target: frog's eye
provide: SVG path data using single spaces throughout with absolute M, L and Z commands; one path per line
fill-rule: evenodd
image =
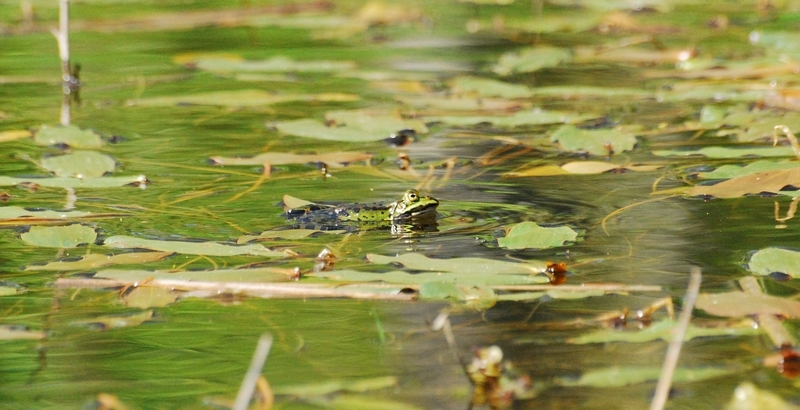
M 414 202 L 418 200 L 418 196 L 417 192 L 413 191 L 409 191 L 408 193 L 407 191 L 406 197 L 408 201 Z

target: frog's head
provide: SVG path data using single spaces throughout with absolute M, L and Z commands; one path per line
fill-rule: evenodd
M 391 219 L 395 220 L 400 219 L 406 219 L 419 217 L 425 215 L 433 215 L 439 204 L 439 201 L 429 196 L 421 196 L 418 191 L 413 189 L 405 192 L 402 199 L 394 203 L 390 210 Z

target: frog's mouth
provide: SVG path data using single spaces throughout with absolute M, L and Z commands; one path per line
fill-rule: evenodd
M 404 220 L 415 219 L 428 218 L 435 217 L 437 208 L 439 204 L 437 203 L 433 203 L 416 209 L 410 213 L 407 213 L 394 218 L 396 220 Z

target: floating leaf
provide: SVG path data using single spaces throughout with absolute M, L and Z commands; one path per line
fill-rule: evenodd
M 601 98 L 605 99 L 612 98 L 653 98 L 653 92 L 635 88 L 582 86 L 575 86 L 556 86 L 540 87 L 533 90 L 535 96 L 540 97 L 555 97 L 561 99 L 578 99 Z
M 93 254 L 86 255 L 75 261 L 59 261 L 51 262 L 45 265 L 31 265 L 26 267 L 26 271 L 34 270 L 43 271 L 59 271 L 82 270 L 88 270 L 104 266 L 114 265 L 137 264 L 148 263 L 161 260 L 173 254 L 172 252 L 133 252 L 115 255 Z
M 372 263 L 381 264 L 401 264 L 411 270 L 429 271 L 450 272 L 469 274 L 475 273 L 496 275 L 503 274 L 534 274 L 541 273 L 547 270 L 547 263 L 541 261 L 513 262 L 471 257 L 463 258 L 434 259 L 419 253 L 408 253 L 392 257 L 375 254 L 367 254 L 366 259 Z
M 303 239 L 315 234 L 338 234 L 345 233 L 345 230 L 327 230 L 305 229 L 285 229 L 287 230 L 265 231 L 258 235 L 245 235 L 237 238 L 237 244 L 243 244 L 251 241 L 258 240 L 281 239 L 292 240 Z
M 553 247 L 561 246 L 568 242 L 572 242 L 576 240 L 577 236 L 577 232 L 566 226 L 556 227 L 542 227 L 533 222 L 526 221 L 513 225 L 507 233 L 505 237 L 498 238 L 498 245 L 510 249 L 518 249 L 535 248 L 539 249 Z
M 46 338 L 46 333 L 42 331 L 34 331 L 30 330 L 26 327 L 20 326 L 16 326 L 0 325 L 0 340 L 37 340 Z
M 64 219 L 67 218 L 79 218 L 94 215 L 90 212 L 74 211 L 30 210 L 29 210 L 16 206 L 4 206 L 0 208 L 0 219 L 32 218 Z
M 576 337 L 568 339 L 568 343 L 577 344 L 620 342 L 637 343 L 643 343 L 657 340 L 672 341 L 677 322 L 673 320 L 662 320 L 640 330 L 601 329 Z M 729 336 L 744 336 L 757 335 L 762 333 L 758 326 L 754 326 L 754 322 L 749 319 L 738 324 L 719 327 L 699 327 L 690 324 L 685 333 L 684 341 L 688 341 L 698 337 Z
M 759 410 L 763 409 L 778 410 L 800 410 L 799 406 L 791 404 L 783 399 L 778 395 L 767 390 L 757 388 L 755 385 L 749 382 L 743 382 L 734 390 L 732 399 L 725 408 L 725 410 Z
M 748 157 L 794 157 L 795 155 L 791 147 L 765 147 L 749 147 L 745 148 L 733 147 L 706 147 L 695 150 L 658 150 L 651 152 L 657 156 L 702 156 L 715 159 L 722 159 Z
M 103 330 L 107 330 L 125 327 L 130 327 L 137 326 L 152 319 L 154 312 L 149 310 L 143 312 L 134 314 L 114 315 L 101 316 L 94 319 L 75 321 L 70 324 L 75 325 L 87 325 L 100 327 Z
M 527 285 L 548 283 L 549 279 L 545 276 L 506 274 L 501 275 L 473 270 L 465 273 L 449 272 L 434 272 L 412 273 L 400 271 L 393 271 L 381 273 L 357 271 L 353 270 L 334 270 L 330 271 L 314 272 L 311 276 L 346 282 L 373 282 L 378 281 L 388 283 L 415 285 L 429 283 L 448 283 L 469 286 Z
M 144 239 L 127 236 L 112 236 L 104 240 L 104 245 L 113 248 L 139 248 L 184 254 L 216 256 L 253 255 L 267 257 L 280 258 L 289 256 L 286 252 L 274 251 L 257 244 L 238 246 L 221 244 L 216 242 L 196 242 L 168 241 Z
M 142 175 L 136 176 L 129 176 L 90 178 L 81 179 L 77 178 L 55 177 L 49 178 L 20 178 L 0 176 L 0 186 L 12 186 L 22 184 L 31 184 L 44 187 L 63 188 L 98 188 L 96 189 L 119 187 L 132 184 L 137 184 L 142 188 L 148 179 Z
M 599 117 L 597 115 L 549 111 L 538 109 L 533 110 L 521 111 L 510 115 L 502 116 L 429 116 L 424 118 L 430 122 L 440 122 L 455 125 L 471 125 L 483 123 L 490 123 L 497 126 L 508 127 L 513 127 L 539 125 L 565 123 L 576 123 Z
M 297 397 L 320 396 L 324 396 L 340 392 L 348 392 L 361 393 L 373 390 L 377 390 L 395 386 L 398 384 L 398 379 L 394 376 L 379 377 L 366 379 L 344 380 L 332 380 L 321 383 L 306 384 L 300 385 L 277 386 L 273 388 L 273 393 L 281 395 L 288 395 Z
M 520 177 L 543 176 L 568 175 L 576 175 L 599 174 L 611 171 L 635 171 L 644 172 L 656 170 L 662 167 L 661 165 L 638 165 L 634 164 L 620 165 L 608 162 L 594 161 L 576 161 L 567 163 L 561 166 L 549 165 L 537 166 L 519 171 L 504 173 L 503 177 Z
M 764 192 L 771 193 L 779 193 L 783 188 L 790 187 L 800 187 L 800 167 L 796 167 L 788 170 L 778 170 L 761 172 L 727 180 L 713 185 L 696 185 L 687 190 L 687 194 L 693 196 L 711 196 L 719 198 L 731 198 L 740 197 L 749 194 L 759 194 Z
M 161 280 L 219 282 L 266 283 L 294 281 L 297 275 L 294 269 L 268 267 L 247 269 L 228 269 L 181 271 L 173 271 L 159 270 L 155 271 L 139 270 L 105 269 L 97 272 L 93 277 L 137 282 L 145 282 L 156 279 Z
M 319 121 L 311 119 L 299 119 L 301 120 L 286 121 L 271 123 L 279 131 L 286 134 L 309 138 L 338 141 L 353 142 L 362 142 L 379 141 L 390 137 L 391 133 L 395 132 L 400 130 L 394 130 L 388 133 L 378 133 L 365 131 L 357 128 L 341 127 L 328 127 Z
M 558 385 L 573 387 L 581 386 L 588 387 L 620 387 L 658 380 L 662 370 L 661 366 L 648 366 L 628 367 L 615 366 L 584 372 L 579 379 L 560 378 L 555 380 Z M 727 375 L 737 372 L 737 369 L 708 367 L 704 368 L 676 368 L 672 378 L 673 383 L 696 382 Z
M 507 111 L 530 107 L 530 102 L 525 101 L 488 98 L 456 97 L 418 96 L 405 96 L 397 95 L 394 99 L 404 104 L 419 108 L 428 108 L 455 111 Z
M 743 166 L 735 165 L 723 165 L 710 172 L 699 172 L 695 174 L 698 178 L 705 179 L 729 179 L 766 171 L 779 170 L 785 170 L 799 167 L 800 163 L 793 161 L 754 161 Z
M 766 248 L 757 251 L 751 257 L 748 263 L 748 269 L 755 274 L 762 275 L 769 275 L 774 272 L 781 272 L 793 277 L 800 277 L 800 252 L 777 248 Z
M 696 303 L 696 307 L 705 311 L 713 315 L 727 317 L 740 317 L 756 315 L 781 315 L 788 318 L 796 318 L 800 317 L 800 302 L 780 297 L 771 296 L 763 294 L 755 294 L 743 292 L 729 292 L 715 294 L 701 293 L 698 297 Z
M 0 142 L 8 142 L 13 141 L 19 139 L 28 138 L 32 136 L 32 132 L 28 130 L 7 130 L 3 131 L 0 131 Z
M 423 300 L 452 300 L 465 303 L 468 307 L 483 310 L 493 307 L 497 301 L 497 297 L 494 291 L 490 288 L 480 285 L 460 285 L 450 282 L 443 281 L 443 282 L 434 281 L 422 284 L 419 291 L 419 297 Z
M 369 110 L 343 110 L 341 111 L 330 111 L 325 114 L 326 123 L 331 123 L 338 127 L 344 127 L 387 136 L 398 131 L 405 129 L 412 129 L 419 134 L 427 133 L 428 129 L 423 121 L 412 119 L 404 119 L 398 113 Z
M 575 152 L 582 151 L 586 151 L 594 155 L 608 155 L 610 149 L 616 152 L 622 152 L 632 150 L 637 142 L 636 137 L 624 131 L 609 129 L 586 130 L 577 128 L 571 125 L 565 125 L 554 132 L 551 137 L 552 142 L 558 141 L 563 150 Z
M 572 52 L 568 49 L 552 47 L 538 47 L 534 48 L 527 48 L 516 52 L 506 53 L 501 56 L 498 62 L 492 70 L 503 77 L 511 74 L 533 72 L 543 68 L 553 67 L 565 62 L 569 62 L 572 57 Z
M 451 91 L 455 93 L 476 93 L 484 97 L 498 97 L 510 99 L 521 98 L 528 98 L 534 95 L 532 89 L 524 85 L 509 83 L 491 79 L 474 77 L 457 77 L 452 82 Z
M 223 58 L 213 58 L 209 56 L 194 59 L 191 65 L 197 69 L 214 72 L 266 72 L 270 73 L 285 72 L 314 72 L 318 73 L 327 72 L 335 72 L 352 70 L 356 70 L 356 63 L 348 61 L 330 61 L 326 60 L 296 61 L 286 57 L 280 56 L 276 56 L 266 60 L 250 61 L 245 61 L 222 57 Z
M 73 225 L 51 227 L 35 226 L 31 227 L 29 231 L 21 235 L 21 239 L 28 244 L 36 246 L 62 248 L 72 248 L 80 245 L 93 243 L 97 237 L 95 230 L 89 227 L 78 224 L 71 224 Z
M 27 287 L 16 283 L 10 282 L 4 282 L 0 281 L 0 297 L 25 293 L 27 292 Z
M 215 164 L 224 165 L 261 165 L 268 163 L 272 165 L 301 164 L 320 162 L 324 163 L 330 167 L 341 167 L 354 162 L 369 161 L 373 156 L 372 154 L 356 152 L 336 152 L 320 154 L 297 154 L 289 153 L 269 152 L 250 157 L 244 158 L 222 157 L 210 157 Z
M 222 91 L 176 96 L 155 97 L 136 100 L 129 102 L 134 105 L 147 106 L 203 105 L 235 107 L 250 107 L 270 105 L 295 101 L 347 102 L 359 100 L 359 96 L 352 94 L 331 93 L 325 94 L 274 94 L 259 90 L 245 90 Z
M 72 153 L 44 158 L 41 162 L 42 167 L 60 177 L 66 177 L 89 178 L 100 177 L 107 173 L 113 172 L 116 166 L 115 160 L 107 155 L 92 151 L 85 151 L 77 150 Z
M 175 292 L 160 287 L 142 286 L 138 286 L 123 298 L 127 307 L 146 309 L 153 307 L 163 307 L 175 302 L 177 299 L 177 295 Z
M 104 145 L 100 135 L 90 130 L 83 130 L 75 126 L 51 126 L 43 125 L 34 136 L 34 142 L 38 145 L 43 145 L 47 146 L 52 145 L 63 144 L 75 148 L 97 148 Z

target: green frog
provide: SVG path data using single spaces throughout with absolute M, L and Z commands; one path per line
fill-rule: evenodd
M 436 211 L 439 201 L 429 196 L 420 195 L 417 190 L 412 189 L 405 192 L 403 199 L 386 204 L 356 204 L 334 205 L 316 204 L 312 203 L 299 207 L 285 210 L 287 218 L 295 219 L 299 222 L 324 223 L 336 225 L 340 222 L 360 222 L 371 223 L 390 222 L 394 223 L 415 222 L 423 220 L 435 221 Z

